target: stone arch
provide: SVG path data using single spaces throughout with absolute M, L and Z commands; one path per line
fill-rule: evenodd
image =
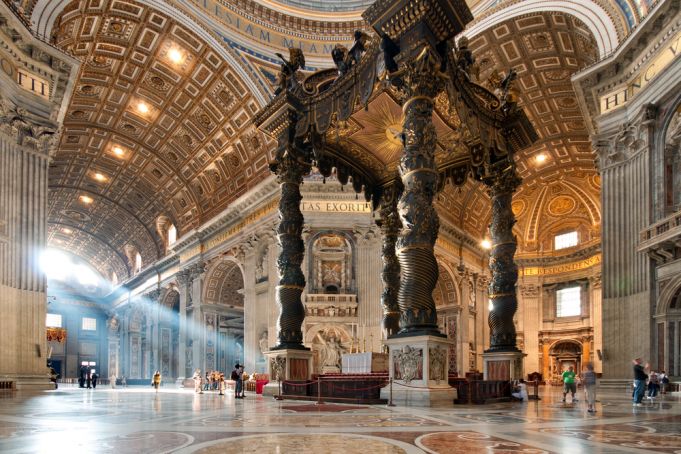
M 439 274 L 437 283 L 433 291 L 433 298 L 438 309 L 448 307 L 460 306 L 460 293 L 459 288 L 454 278 L 454 274 L 451 270 L 449 266 L 445 261 L 438 257 L 438 266 Z
M 240 264 L 236 259 L 228 257 L 220 260 L 216 263 L 207 271 L 204 285 L 202 301 L 208 304 L 221 304 L 229 307 L 243 310 L 244 304 L 244 297 L 243 292 L 245 280 L 243 271 Z
M 601 58 L 613 52 L 620 43 L 620 33 L 615 22 L 605 9 L 592 1 L 583 2 L 555 0 L 523 0 L 496 11 L 470 24 L 463 34 L 472 38 L 493 26 L 518 17 L 536 13 L 557 12 L 573 16 L 583 22 L 593 34 Z
M 672 311 L 678 311 L 681 315 L 681 275 L 673 278 L 667 283 L 659 294 L 658 303 L 656 309 L 656 316 L 663 316 L 667 315 Z

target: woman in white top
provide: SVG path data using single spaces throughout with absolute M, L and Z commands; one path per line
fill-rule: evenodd
M 528 397 L 527 388 L 525 381 L 521 378 L 516 386 L 516 391 L 513 392 L 512 395 L 515 398 L 523 401 L 524 402 L 528 401 Z

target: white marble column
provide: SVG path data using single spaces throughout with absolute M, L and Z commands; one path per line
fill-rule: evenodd
M 0 343 L 0 377 L 14 381 L 17 389 L 48 389 L 50 385 L 48 380 L 46 362 L 47 358 L 45 322 L 46 312 L 46 280 L 38 262 L 46 244 L 46 221 L 48 154 L 24 142 L 21 137 L 11 136 L 3 129 L 0 133 L 0 332 L 2 336 Z
M 244 342 L 243 349 L 245 370 L 250 372 L 255 370 L 256 364 L 260 356 L 257 328 L 258 324 L 258 308 L 256 302 L 255 280 L 256 258 L 256 248 L 249 246 L 243 248 L 244 254 L 243 270 L 244 286 L 243 292 L 244 300 Z
M 366 327 L 365 331 L 366 351 L 374 351 L 378 352 L 382 350 L 381 340 L 383 311 L 381 300 L 382 287 L 379 273 L 382 268 L 381 255 L 381 240 L 378 228 L 371 226 L 354 226 L 356 244 L 355 255 L 356 253 L 354 275 L 358 293 L 358 324 Z M 364 348 L 362 336 L 362 331 L 361 327 L 358 333 L 360 344 L 360 349 Z
M 193 364 L 188 363 L 186 342 L 187 344 L 187 316 L 186 311 L 189 291 L 191 285 L 190 274 L 187 270 L 183 270 L 177 273 L 176 278 L 178 284 L 179 298 L 179 317 L 178 362 L 178 381 L 181 382 L 183 378 L 192 376 L 193 372 L 192 368 Z

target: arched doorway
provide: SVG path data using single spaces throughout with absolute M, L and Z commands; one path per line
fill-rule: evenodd
M 458 375 L 459 367 L 464 364 L 461 360 L 460 322 L 461 310 L 459 303 L 459 291 L 451 273 L 448 268 L 441 263 L 438 264 L 439 272 L 438 280 L 432 294 L 434 299 L 437 311 L 439 328 L 442 333 L 447 335 L 447 338 L 454 341 L 455 345 L 450 348 L 449 357 L 449 375 Z
M 179 310 L 180 296 L 178 291 L 171 287 L 166 293 L 161 302 L 161 311 L 159 319 L 160 326 L 159 335 L 159 369 L 163 377 L 171 377 L 176 378 L 181 375 L 178 369 L 179 361 Z
M 571 365 L 578 374 L 582 367 L 581 361 L 582 355 L 582 344 L 578 341 L 570 339 L 556 341 L 551 347 L 549 351 L 549 359 L 550 363 L 549 368 L 550 373 L 549 380 L 551 384 L 558 384 L 562 383 L 561 374 L 568 369 Z
M 235 260 L 227 258 L 221 260 L 208 271 L 202 303 L 202 325 L 204 332 L 204 356 L 202 360 L 205 370 L 216 370 L 228 372 L 236 362 L 243 364 L 244 358 L 243 348 L 244 342 L 244 279 L 242 269 Z

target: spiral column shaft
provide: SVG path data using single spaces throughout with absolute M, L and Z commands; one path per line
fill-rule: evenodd
M 439 219 L 432 202 L 437 188 L 438 176 L 435 160 L 436 133 L 432 118 L 435 97 L 442 87 L 439 58 L 428 46 L 407 66 L 404 75 L 404 89 L 407 95 L 404 105 L 403 139 L 404 150 L 399 169 L 404 188 L 398 203 L 398 211 L 402 226 L 396 245 L 396 249 L 401 271 L 401 280 L 398 295 L 398 303 L 400 311 L 400 335 L 440 335 L 437 323 L 437 317 L 432 293 L 438 278 L 438 268 L 434 253 L 434 247 L 439 227 Z
M 514 166 L 509 166 L 502 170 L 498 170 L 485 180 L 492 200 L 492 217 L 490 227 L 492 246 L 489 263 L 491 274 L 491 281 L 489 287 L 489 297 L 491 301 L 491 308 L 488 320 L 490 331 L 490 345 L 489 352 L 502 351 L 517 352 L 516 341 L 516 333 L 513 318 L 517 308 L 516 288 L 518 277 L 518 271 L 514 258 L 517 246 L 517 242 L 512 230 L 513 226 L 516 222 L 511 206 L 513 194 L 522 181 L 516 172 Z
M 399 194 L 397 186 L 393 185 L 384 189 L 382 204 L 380 212 L 381 218 L 378 223 L 381 229 L 383 238 L 382 249 L 382 260 L 383 264 L 382 275 L 383 290 L 381 300 L 383 311 L 382 328 L 386 338 L 398 332 L 400 313 L 398 302 L 398 294 L 400 283 L 400 265 L 395 252 L 395 247 L 401 223 L 397 210 L 397 201 Z

